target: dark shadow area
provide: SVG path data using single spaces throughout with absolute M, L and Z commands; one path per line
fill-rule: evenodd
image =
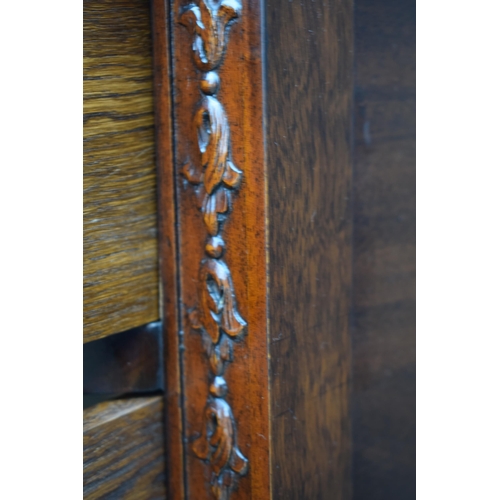
M 352 324 L 353 363 L 352 423 L 353 449 L 353 500 L 410 500 L 416 497 L 415 452 L 415 109 L 416 98 L 415 77 L 415 0 L 357 0 L 355 4 L 355 115 L 353 234 L 353 301 Z

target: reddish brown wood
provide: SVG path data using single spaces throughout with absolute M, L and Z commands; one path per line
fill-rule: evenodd
M 348 328 L 351 229 L 349 205 L 351 168 L 350 142 L 352 79 L 352 1 L 340 0 L 325 4 L 281 1 L 266 4 L 265 18 L 267 46 L 262 45 L 263 14 L 259 0 L 221 2 L 197 1 L 195 6 L 180 0 L 173 1 L 171 13 L 173 100 L 175 151 L 174 179 L 177 199 L 178 263 L 182 342 L 179 347 L 182 376 L 184 420 L 186 498 L 229 500 L 282 498 L 349 499 L 350 491 L 349 371 L 350 359 Z M 226 477 L 237 479 L 237 487 L 229 495 L 222 491 Z M 192 53 L 203 45 L 205 53 Z M 265 83 L 263 62 L 267 57 Z M 264 118 L 264 100 L 269 110 Z M 229 446 L 220 446 L 225 438 Z
M 226 251 L 223 258 L 231 274 L 236 303 L 224 305 L 226 311 L 236 308 L 242 320 L 235 319 L 227 321 L 225 339 L 237 334 L 240 340 L 234 343 L 233 362 L 228 365 L 224 375 L 228 388 L 226 399 L 214 397 L 212 405 L 228 403 L 232 410 L 237 431 L 237 445 L 243 457 L 248 460 L 248 472 L 238 482 L 237 488 L 231 495 L 232 499 L 269 498 L 270 494 L 266 303 L 265 208 L 265 183 L 263 149 L 261 41 L 260 2 L 254 0 L 243 2 L 240 15 L 227 31 L 225 57 L 216 69 L 220 78 L 220 90 L 216 96 L 224 109 L 229 123 L 214 133 L 220 141 L 225 141 L 226 133 L 230 134 L 230 160 L 243 173 L 240 186 L 231 190 L 232 207 L 220 232 L 210 212 L 203 217 L 193 186 L 186 179 L 193 180 L 191 167 L 185 168 L 186 163 L 199 165 L 198 142 L 193 122 L 198 104 L 203 97 L 198 86 L 203 73 L 196 67 L 204 64 L 193 57 L 193 33 L 190 27 L 192 13 L 187 13 L 180 24 L 180 12 L 188 3 L 175 1 L 172 8 L 172 31 L 174 43 L 174 114 L 175 118 L 177 183 L 179 206 L 181 292 L 185 349 L 183 353 L 184 365 L 186 436 L 189 442 L 186 453 L 187 498 L 217 498 L 211 487 L 212 473 L 218 473 L 216 464 L 209 465 L 199 459 L 206 451 L 198 444 L 193 450 L 193 440 L 204 432 L 206 412 L 216 412 L 212 406 L 205 407 L 213 374 L 200 335 L 188 314 L 191 309 L 200 304 L 200 276 L 199 272 L 207 235 L 217 233 L 224 239 Z M 215 269 L 218 257 L 210 257 L 215 267 L 207 272 L 218 281 L 218 285 L 227 299 L 231 285 L 224 277 L 222 268 Z M 205 172 L 205 188 L 215 196 L 227 196 L 226 187 L 207 185 L 210 165 Z M 237 171 L 229 169 L 223 184 L 229 186 L 236 181 Z M 231 474 L 237 478 L 246 469 L 241 463 L 236 463 Z M 209 329 L 210 319 L 202 306 L 199 319 Z M 227 16 L 233 16 L 234 3 L 227 2 Z M 217 342 L 218 328 L 213 326 L 212 341 Z M 224 122 L 224 112 L 219 112 L 219 119 Z M 213 68 L 207 63 L 206 70 Z
M 156 155 L 158 179 L 159 211 L 159 248 L 162 285 L 162 308 L 164 329 L 166 444 L 167 458 L 167 479 L 168 499 L 173 500 L 180 500 L 184 498 L 184 458 L 181 373 L 181 367 L 179 362 L 180 334 L 178 319 L 178 284 L 176 218 L 175 212 L 176 198 L 174 180 L 174 170 L 171 113 L 171 105 L 169 28 L 168 24 L 169 8 L 166 0 L 152 0 L 153 51 L 154 67 L 155 116 L 156 138 Z

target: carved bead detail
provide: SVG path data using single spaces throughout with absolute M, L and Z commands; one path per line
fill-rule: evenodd
M 224 243 L 223 239 L 219 236 L 215 236 L 209 238 L 206 244 L 205 249 L 206 253 L 211 257 L 218 259 L 222 256 L 224 249 Z
M 227 386 L 226 382 L 223 377 L 219 376 L 216 376 L 211 386 L 210 387 L 210 393 L 215 397 L 225 397 L 227 393 Z
M 204 75 L 200 82 L 200 88 L 205 95 L 209 96 L 214 95 L 218 92 L 220 85 L 220 79 L 218 75 L 215 71 L 210 71 Z
M 204 421 L 201 434 L 193 443 L 193 450 L 198 457 L 210 464 L 212 471 L 212 492 L 217 500 L 228 500 L 232 491 L 236 488 L 239 477 L 245 475 L 248 469 L 248 461 L 239 450 L 236 438 L 236 425 L 231 408 L 225 399 L 228 389 L 224 375 L 227 365 L 233 361 L 233 341 L 242 337 L 247 324 L 238 311 L 230 269 L 222 258 L 226 245 L 219 234 L 224 221 L 230 211 L 232 193 L 241 186 L 242 173 L 231 160 L 229 123 L 223 106 L 216 97 L 220 87 L 220 78 L 216 71 L 222 62 L 228 38 L 228 26 L 241 15 L 241 3 L 237 0 L 199 0 L 197 5 L 191 4 L 181 11 L 179 22 L 186 27 L 193 38 L 193 60 L 200 74 L 200 88 L 202 97 L 194 112 L 193 124 L 197 142 L 198 157 L 195 162 L 188 161 L 181 169 L 181 173 L 195 188 L 198 203 L 208 235 L 205 247 L 206 258 L 201 261 L 198 279 L 198 306 L 188 312 L 192 328 L 200 331 L 213 378 L 209 388 L 208 400 L 204 412 Z

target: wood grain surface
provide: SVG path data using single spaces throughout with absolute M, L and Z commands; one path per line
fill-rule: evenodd
M 83 102 L 84 124 L 84 342 L 129 329 L 158 319 L 158 274 L 156 181 L 154 151 L 154 124 L 150 12 L 148 0 L 84 0 L 84 98 Z
M 155 396 L 105 402 L 84 411 L 83 438 L 83 498 L 90 500 L 96 499 L 161 500 L 166 499 L 165 480 L 163 410 L 162 396 Z
M 278 0 L 266 3 L 266 74 L 268 195 L 269 239 L 269 334 L 270 338 L 273 499 L 321 499 L 330 500 L 349 499 L 351 494 L 349 393 L 350 361 L 349 314 L 351 274 L 351 139 L 353 67 L 353 9 L 351 0 L 335 0 L 328 2 Z
M 353 276 L 353 431 L 353 491 L 355 500 L 409 500 L 415 497 L 415 222 L 415 4 L 412 0 L 386 0 L 380 1 L 360 0 L 355 3 L 356 87 L 354 191 Z

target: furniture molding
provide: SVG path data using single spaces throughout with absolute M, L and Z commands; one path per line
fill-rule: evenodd
M 199 0 L 198 5 L 192 4 L 184 9 L 179 17 L 179 23 L 186 27 L 193 38 L 192 50 L 194 64 L 200 72 L 199 85 L 202 97 L 194 112 L 193 119 L 194 134 L 197 138 L 197 157 L 184 165 L 181 173 L 195 188 L 196 197 L 207 233 L 205 248 L 205 257 L 201 260 L 198 278 L 198 305 L 189 312 L 192 329 L 199 330 L 211 372 L 211 377 L 201 434 L 192 444 L 192 448 L 197 457 L 208 462 L 212 470 L 211 487 L 216 500 L 227 500 L 237 485 L 238 478 L 248 472 L 248 460 L 239 449 L 237 441 L 237 426 L 232 409 L 226 398 L 228 390 L 225 374 L 227 365 L 233 361 L 233 343 L 243 337 L 247 324 L 238 311 L 231 272 L 223 258 L 225 243 L 222 234 L 224 223 L 231 209 L 231 198 L 240 186 L 243 172 L 236 167 L 231 159 L 230 127 L 225 109 L 217 97 L 221 84 L 218 69 L 222 63 L 229 39 L 228 33 L 231 22 L 237 20 L 241 14 L 241 4 L 236 0 L 224 0 L 219 3 L 208 0 Z

